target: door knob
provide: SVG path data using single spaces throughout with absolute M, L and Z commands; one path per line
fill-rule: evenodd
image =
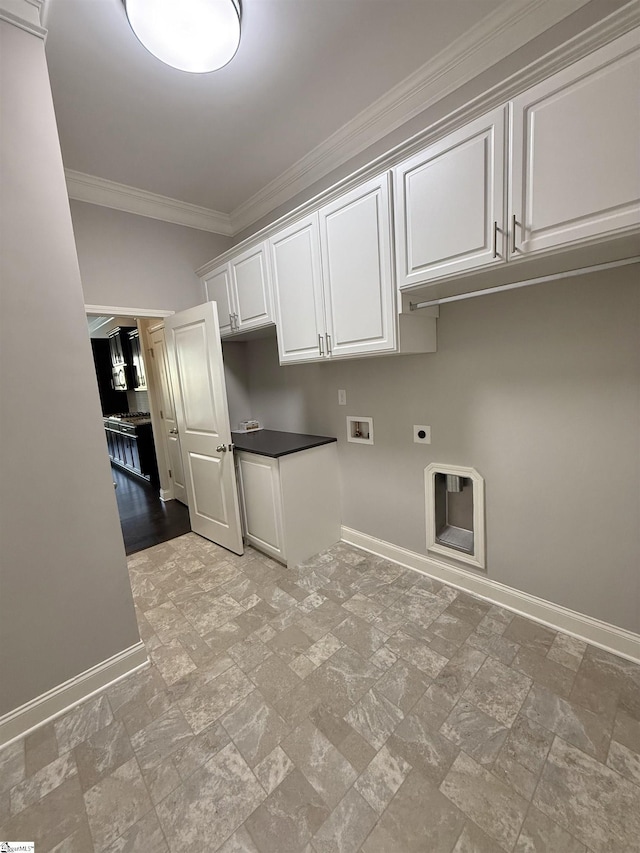
M 219 452 L 226 452 L 227 450 L 227 448 L 225 444 L 221 444 L 217 446 L 216 449 Z
M 176 435 L 178 434 L 178 430 L 177 428 L 173 428 L 169 430 L 169 434 Z

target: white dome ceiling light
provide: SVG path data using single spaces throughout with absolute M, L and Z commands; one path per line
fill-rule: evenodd
M 123 0 L 129 22 L 135 35 L 147 50 L 164 63 L 180 70 L 193 73 L 206 73 L 222 68 L 233 58 L 239 46 L 241 13 L 239 0 Z

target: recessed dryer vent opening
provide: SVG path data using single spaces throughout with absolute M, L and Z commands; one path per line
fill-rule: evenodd
M 475 469 L 433 464 L 425 469 L 427 524 L 427 549 L 438 554 L 446 555 L 458 561 L 466 562 L 479 568 L 485 568 L 484 517 L 484 480 Z

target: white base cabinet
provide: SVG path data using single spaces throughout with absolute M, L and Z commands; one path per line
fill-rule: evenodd
M 337 455 L 337 444 L 331 443 L 275 458 L 244 451 L 236 452 L 239 485 L 245 538 L 248 544 L 288 565 L 298 564 L 339 541 L 341 534 L 340 502 Z

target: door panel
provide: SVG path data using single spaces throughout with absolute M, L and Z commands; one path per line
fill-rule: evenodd
M 233 453 L 229 449 L 231 437 L 221 345 L 215 302 L 208 302 L 168 318 L 165 322 L 166 341 L 185 476 L 192 530 L 238 554 L 243 553 L 238 497 Z
M 278 330 L 277 339 L 281 363 L 310 360 L 321 358 L 326 352 L 324 337 L 325 328 L 322 287 L 322 274 L 320 258 L 319 227 L 317 214 L 313 214 L 278 233 L 270 241 L 271 257 L 273 265 L 274 291 Z
M 400 164 L 394 169 L 396 246 L 397 250 L 397 281 L 400 288 L 491 264 L 505 263 L 504 193 L 505 109 L 500 108 L 466 125 Z
M 640 51 L 634 30 L 528 90 L 513 100 L 511 215 L 516 217 L 515 257 L 634 227 L 640 222 L 640 160 L 637 143 L 640 132 L 640 101 L 637 96 L 640 76 Z
M 285 559 L 282 510 L 279 480 L 279 460 L 258 455 L 240 454 L 238 466 L 242 488 L 245 528 L 248 539 L 281 559 Z
M 205 280 L 205 288 L 208 301 L 215 301 L 217 306 L 220 329 L 222 335 L 230 334 L 232 332 L 231 319 L 230 315 L 232 310 L 231 303 L 231 288 L 230 269 L 229 264 L 225 264 L 224 266 L 212 272 Z
M 214 400 L 214 388 L 208 360 L 206 330 L 205 324 L 196 324 L 175 330 L 173 343 L 177 360 L 179 383 L 185 430 L 202 434 L 219 435 Z
M 228 513 L 224 498 L 224 492 L 217 486 L 222 476 L 222 459 L 189 452 L 188 456 L 190 473 L 192 480 L 196 501 L 194 509 L 197 514 L 213 522 L 220 524 L 226 524 Z
M 154 355 L 154 361 L 159 382 L 162 422 L 165 434 L 169 469 L 170 469 L 174 498 L 185 504 L 188 504 L 183 467 L 182 457 L 173 400 L 165 342 L 165 330 L 161 328 L 152 333 L 151 339 Z
M 322 260 L 327 310 L 327 331 L 330 336 L 331 355 L 352 355 L 393 350 L 395 346 L 394 296 L 391 265 L 391 245 L 389 199 L 389 178 L 387 174 L 369 181 L 320 210 Z
M 265 242 L 242 253 L 230 261 L 235 307 L 238 317 L 238 326 L 242 331 L 267 324 L 272 322 L 270 283 Z

